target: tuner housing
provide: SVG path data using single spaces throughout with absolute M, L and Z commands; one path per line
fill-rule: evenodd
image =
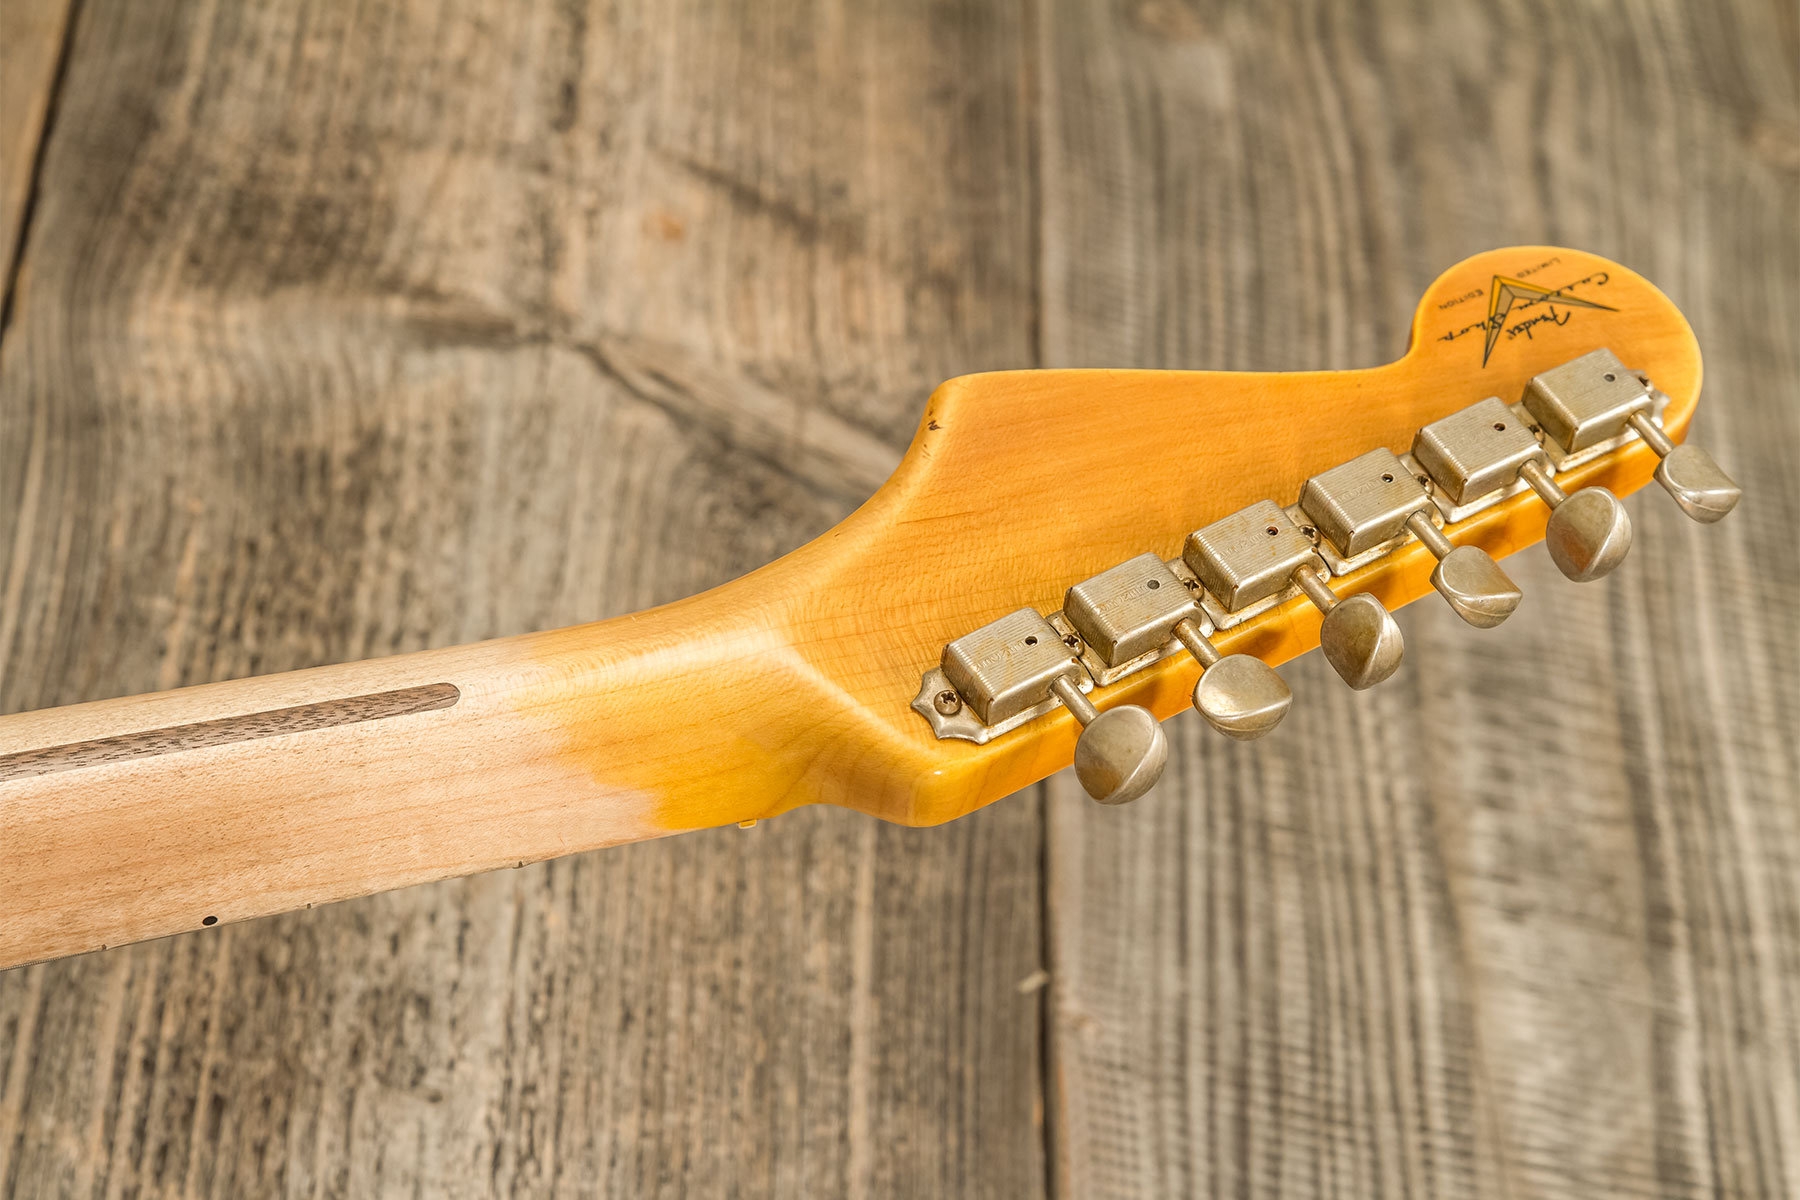
M 992 727 L 1045 701 L 1052 681 L 1068 675 L 1079 683 L 1088 682 L 1075 657 L 1055 628 L 1034 610 L 1025 607 L 946 644 L 940 664 L 946 678 L 983 723 Z
M 1377 448 L 1306 480 L 1298 504 L 1343 560 L 1354 560 L 1406 535 L 1405 522 L 1413 513 L 1423 510 L 1435 511 L 1428 494 L 1408 466 L 1386 448 Z
M 1277 503 L 1264 499 L 1188 535 L 1184 549 L 1184 560 L 1208 590 L 1229 611 L 1240 610 L 1289 589 L 1291 575 L 1299 566 L 1315 561 L 1313 542 Z
M 1522 402 L 1547 436 L 1573 454 L 1625 433 L 1632 414 L 1651 411 L 1654 403 L 1650 389 L 1607 348 L 1601 348 L 1534 376 L 1528 385 Z
M 1537 460 L 1548 466 L 1548 458 L 1527 424 L 1510 407 L 1496 397 L 1490 397 L 1422 427 L 1414 439 L 1411 454 L 1447 497 L 1452 508 L 1512 486 L 1525 463 Z
M 1155 652 L 1171 640 L 1173 627 L 1184 618 L 1199 619 L 1202 615 L 1182 581 L 1153 553 L 1144 553 L 1067 589 L 1063 615 L 1087 644 L 1093 648 L 1109 668 Z

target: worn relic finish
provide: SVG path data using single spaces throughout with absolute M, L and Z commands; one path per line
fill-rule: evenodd
M 1488 395 L 1521 393 L 1532 375 L 1605 345 L 1670 396 L 1664 428 L 1683 437 L 1700 390 L 1700 357 L 1686 320 L 1652 284 L 1629 270 L 1577 250 L 1521 246 L 1477 255 L 1442 274 L 1418 304 L 1408 352 L 1388 365 L 1357 371 L 1254 374 L 1117 369 L 998 372 L 954 378 L 931 394 L 910 450 L 890 481 L 836 530 L 760 570 L 708 593 L 626 618 L 464 647 L 0 718 L 0 755 L 444 682 L 461 692 L 453 707 L 0 782 L 3 866 L 17 901 L 0 937 L 0 964 L 22 962 L 630 840 L 766 817 L 808 803 L 840 804 L 907 825 L 949 821 L 1069 764 L 1079 726 L 1062 710 L 984 745 L 940 741 L 908 705 L 943 644 L 1023 605 L 1052 612 L 1068 586 L 1143 551 L 1172 557 L 1188 533 L 1260 499 L 1292 499 L 1304 480 L 1372 447 L 1405 448 L 1418 428 Z M 1473 301 L 1496 276 L 1537 268 L 1581 297 L 1603 297 L 1608 308 L 1578 307 L 1511 344 L 1504 365 L 1483 366 Z M 1215 636 L 1218 649 L 1279 663 L 1317 644 L 1320 614 L 1295 599 Z M 1453 538 L 1501 556 L 1541 539 L 1548 511 L 1534 495 L 1519 494 L 1455 528 Z M 1164 718 L 1186 707 L 1200 664 L 1176 654 L 1096 695 L 1102 708 L 1138 703 Z M 1434 558 L 1416 543 L 1337 582 L 1342 593 L 1368 591 L 1393 608 L 1427 591 Z M 1568 489 L 1599 482 L 1622 494 L 1644 485 L 1658 460 L 1636 441 L 1563 477 Z M 1098 482 L 1054 521 L 1031 519 L 1073 479 Z M 1203 454 L 1184 453 L 1194 428 L 1254 429 L 1254 436 L 1212 438 Z

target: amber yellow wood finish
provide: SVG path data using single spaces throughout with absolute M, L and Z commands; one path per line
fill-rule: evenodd
M 1531 374 L 1605 345 L 1670 395 L 1666 424 L 1680 438 L 1694 410 L 1702 369 L 1691 330 L 1676 308 L 1646 280 L 1607 261 L 1566 249 L 1524 246 L 1477 255 L 1440 276 L 1418 306 L 1406 355 L 1373 370 L 1274 374 L 1105 370 L 1019 371 L 960 377 L 936 389 L 901 467 L 867 504 L 824 537 L 734 583 L 654 611 L 540 635 L 0 718 L 0 757 L 429 684 L 452 683 L 461 694 L 449 708 L 158 752 L 0 781 L 0 966 L 44 958 L 662 834 L 771 816 L 805 803 L 835 803 L 908 825 L 949 821 L 1069 764 L 1077 727 L 1061 710 L 984 746 L 936 739 L 908 703 L 945 642 L 1023 604 L 1052 612 L 1067 586 L 1145 549 L 1173 557 L 1187 532 L 1263 497 L 1291 503 L 1305 477 L 1378 445 L 1404 451 L 1418 426 L 1490 394 L 1516 400 Z M 1219 636 L 1219 646 L 1279 663 L 1315 646 L 1317 613 L 1299 600 Z M 1527 493 L 1451 529 L 1451 538 L 1505 554 L 1540 540 L 1548 510 Z M 1100 703 L 1140 702 L 1165 717 L 1185 707 L 1198 667 L 1180 655 L 1100 693 Z M 1399 605 L 1424 594 L 1433 560 L 1417 545 L 1337 583 Z M 1561 289 L 1609 309 L 1515 303 L 1482 361 L 1495 276 Z M 1623 494 L 1648 482 L 1656 459 L 1636 443 L 1572 475 L 1566 486 L 1600 482 Z

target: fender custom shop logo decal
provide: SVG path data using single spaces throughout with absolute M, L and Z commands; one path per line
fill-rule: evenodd
M 1605 288 L 1609 281 L 1608 272 L 1598 271 L 1555 287 L 1526 279 L 1561 263 L 1558 256 L 1521 271 L 1515 276 L 1495 274 L 1487 288 L 1477 288 L 1439 304 L 1439 309 L 1453 309 L 1485 296 L 1487 300 L 1487 317 L 1446 331 L 1437 340 L 1454 343 L 1476 333 L 1482 334 L 1482 366 L 1486 366 L 1503 334 L 1509 341 L 1520 337 L 1531 338 L 1535 329 L 1547 324 L 1558 326 L 1567 325 L 1579 309 L 1618 311 L 1612 306 L 1591 298 L 1594 291 Z

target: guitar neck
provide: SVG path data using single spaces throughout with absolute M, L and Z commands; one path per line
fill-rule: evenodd
M 779 698 L 756 681 L 779 656 L 774 637 L 729 588 L 645 614 L 557 632 L 0 717 L 1 967 L 578 851 L 763 816 L 804 797 L 793 756 L 759 751 L 759 731 L 782 718 Z M 699 723 L 690 716 L 710 696 L 726 697 Z
M 1734 504 L 1738 488 L 1699 450 L 1676 451 L 1698 399 L 1701 360 L 1686 320 L 1647 280 L 1593 256 L 1554 247 L 1513 247 L 1466 259 L 1426 291 L 1404 357 L 1367 370 L 1268 374 L 1056 369 L 963 376 L 936 389 L 900 468 L 864 507 L 816 541 L 728 586 L 657 610 L 593 625 L 439 651 L 0 718 L 0 967 L 653 836 L 749 820 L 824 801 L 915 826 L 951 820 L 1070 764 L 1097 798 L 1130 798 L 1161 768 L 1155 721 L 1192 706 L 1232 737 L 1268 731 L 1292 697 L 1268 669 L 1319 644 L 1352 687 L 1376 684 L 1397 667 L 1402 638 L 1386 611 L 1436 589 L 1471 626 L 1502 621 L 1522 596 L 1492 559 L 1546 538 L 1563 573 L 1584 582 L 1605 574 L 1630 542 L 1618 498 L 1655 477 L 1696 520 L 1715 521 Z

